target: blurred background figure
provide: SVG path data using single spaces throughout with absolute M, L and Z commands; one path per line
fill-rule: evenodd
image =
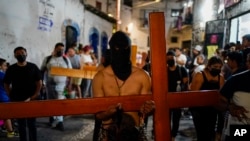
M 0 58 L 0 101 L 1 103 L 5 103 L 10 102 L 9 96 L 7 94 L 4 88 L 4 84 L 3 80 L 5 75 L 5 73 L 7 69 L 7 63 L 5 59 Z M 3 128 L 7 130 L 7 137 L 9 138 L 13 137 L 17 137 L 19 136 L 18 133 L 14 132 L 14 130 L 12 124 L 11 119 L 5 119 L 4 122 L 4 128 L 3 126 L 2 130 Z
M 187 60 L 186 54 L 185 56 L 182 52 L 182 49 L 178 48 L 175 48 L 175 56 L 176 54 L 175 58 L 176 56 L 176 61 L 177 65 L 184 67 L 185 67 Z
M 89 66 L 95 66 L 97 65 L 97 61 L 94 54 L 93 55 L 91 46 L 87 45 L 85 45 L 82 49 L 82 51 L 80 55 L 81 59 L 81 68 L 83 69 Z M 91 79 L 83 78 L 82 81 L 81 86 L 82 92 L 82 96 L 83 98 L 92 97 L 92 93 L 91 86 L 92 81 Z
M 71 46 L 73 47 L 68 48 L 67 55 L 71 63 L 73 69 L 81 69 L 80 56 L 81 55 L 76 54 L 75 46 Z M 82 78 L 72 78 L 72 90 L 71 94 L 73 95 L 72 98 L 82 98 L 81 87 L 80 87 L 82 80 Z M 76 95 L 73 94 L 75 93 Z
M 195 73 L 203 71 L 205 67 L 206 63 L 206 59 L 204 55 L 202 54 L 201 54 L 197 56 L 197 61 L 198 67 L 197 65 L 194 69 L 194 70 L 192 77 Z

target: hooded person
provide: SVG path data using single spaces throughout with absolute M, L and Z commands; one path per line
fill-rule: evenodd
M 131 73 L 132 64 L 130 60 L 131 46 L 131 41 L 126 34 L 121 31 L 118 31 L 112 36 L 109 42 L 110 47 L 111 51 L 111 65 L 112 69 L 117 77 L 121 80 L 125 81 L 130 75 Z
M 93 79 L 92 83 L 93 97 L 101 97 L 128 96 L 150 94 L 151 92 L 151 84 L 149 75 L 142 69 L 137 67 L 133 66 L 130 60 L 131 46 L 131 41 L 125 33 L 121 31 L 116 31 L 118 32 L 114 33 L 109 42 L 110 48 L 110 64 L 101 70 L 97 72 Z M 138 112 L 123 112 L 123 108 L 122 103 L 119 103 L 109 106 L 106 111 L 101 111 L 95 114 L 96 119 L 103 124 L 99 127 L 95 126 L 95 127 L 100 129 L 95 131 L 94 135 L 99 135 L 95 140 L 107 140 L 111 141 L 115 139 L 117 141 L 124 141 L 122 140 L 131 141 L 136 141 L 144 137 L 143 131 L 143 127 L 144 123 L 141 119 L 141 115 L 147 115 L 153 112 L 154 106 L 154 101 L 146 101 L 141 107 Z

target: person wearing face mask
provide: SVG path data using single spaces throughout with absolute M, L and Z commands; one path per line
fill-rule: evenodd
M 228 79 L 220 90 L 221 97 L 220 102 L 221 105 L 218 105 L 220 110 L 224 111 L 228 111 L 229 112 L 228 117 L 226 124 L 224 128 L 225 140 L 223 141 L 230 141 L 236 139 L 230 133 L 230 128 L 232 128 L 231 125 L 237 125 L 246 126 L 246 127 L 250 125 L 250 90 L 249 83 L 246 83 L 249 81 L 250 75 L 250 66 L 249 68 L 250 60 L 250 52 L 247 56 L 246 60 L 247 62 L 248 70 L 236 74 L 232 76 Z M 245 138 L 241 139 L 244 140 Z M 246 139 L 249 140 L 249 138 Z
M 72 85 L 71 79 L 66 76 L 55 76 L 50 74 L 50 71 L 51 67 L 72 68 L 72 66 L 70 61 L 66 56 L 65 57 L 63 51 L 64 53 L 65 47 L 64 49 L 64 44 L 60 43 L 57 43 L 54 48 L 52 55 L 46 57 L 43 61 L 41 68 L 41 70 L 43 74 L 44 79 L 43 80 L 44 85 L 46 86 L 47 96 L 48 99 L 65 99 L 64 90 L 68 90 L 69 93 L 71 90 L 71 83 Z M 53 116 L 55 117 L 50 117 L 49 122 L 49 123 L 52 128 L 60 129 L 58 130 L 64 131 L 63 118 L 63 116 Z
M 7 63 L 5 59 L 1 58 L 0 59 L 0 103 L 6 103 L 10 102 L 9 96 L 7 94 L 4 88 L 4 80 L 3 82 L 5 74 L 5 73 L 7 69 Z M 19 136 L 18 133 L 16 133 L 13 129 L 11 119 L 5 119 L 4 122 L 4 126 L 7 130 L 7 137 L 9 138 L 13 137 L 17 137 Z
M 177 65 L 175 56 L 175 52 L 170 50 L 170 51 L 167 52 L 167 61 L 168 79 L 168 88 L 169 92 L 185 91 L 187 90 L 188 80 L 188 74 L 185 68 L 181 66 Z M 181 112 L 182 112 L 181 108 L 177 108 L 175 109 L 171 109 L 171 120 L 172 124 L 171 131 L 172 141 L 174 141 L 177 135 L 179 127 L 179 124 L 181 116 Z M 182 90 L 178 90 L 177 87 L 178 83 L 180 83 L 181 89 Z
M 224 84 L 224 78 L 222 74 L 221 76 L 221 69 L 223 64 L 222 60 L 218 57 L 214 56 L 209 59 L 207 64 L 204 70 L 195 74 L 194 74 L 190 87 L 191 91 L 204 90 L 219 90 Z M 207 107 L 194 107 L 190 108 L 191 113 L 192 113 L 194 125 L 196 130 L 197 140 L 198 141 L 209 141 L 214 140 L 215 136 L 215 132 L 218 113 L 218 112 L 214 107 L 210 106 L 205 106 Z M 217 131 L 219 129 L 218 128 L 222 128 L 217 126 Z
M 37 99 L 39 95 L 41 87 L 42 87 L 41 74 L 39 69 L 35 64 L 26 61 L 27 53 L 26 49 L 22 47 L 18 47 L 14 49 L 14 55 L 17 60 L 17 63 L 10 65 L 7 70 L 5 74 L 4 81 L 4 86 L 6 91 L 10 98 L 11 103 L 12 102 L 28 102 Z M 36 141 L 37 139 L 36 123 L 36 119 L 34 118 L 23 118 L 21 119 L 17 119 L 18 123 L 19 136 L 20 140 L 21 141 Z M 25 129 L 28 128 L 28 130 Z

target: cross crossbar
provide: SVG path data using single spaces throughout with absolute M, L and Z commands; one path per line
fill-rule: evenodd
M 45 117 L 55 115 L 69 115 L 90 114 L 94 114 L 100 111 L 106 110 L 107 106 L 118 103 L 122 103 L 123 107 L 125 111 L 137 111 L 143 103 L 144 101 L 153 99 L 152 95 L 147 95 L 143 96 L 126 96 L 122 97 L 102 98 L 92 98 L 80 99 L 58 100 L 46 100 L 40 101 L 20 102 L 0 103 L 0 119 L 16 118 L 37 117 Z M 202 92 L 195 92 L 169 93 L 167 97 L 172 100 L 168 102 L 168 107 L 173 108 L 182 107 L 205 106 L 218 103 L 213 99 L 217 99 L 217 91 L 207 91 L 206 93 Z M 200 99 L 196 101 L 192 99 Z
M 98 72 L 97 71 L 95 66 L 87 66 L 89 67 L 85 67 L 82 69 L 72 69 L 57 67 L 51 67 L 50 74 L 53 75 L 63 76 L 76 77 L 80 78 L 93 79 L 94 75 Z
M 171 137 L 170 132 L 170 122 L 169 109 L 172 108 L 188 107 L 213 105 L 217 104 L 219 99 L 217 91 L 208 91 L 172 93 L 168 93 L 168 87 L 166 65 L 166 58 L 165 29 L 165 25 L 164 13 L 158 12 L 156 13 L 150 13 L 149 17 L 150 25 L 150 44 L 151 48 L 152 72 L 152 95 L 138 96 L 109 97 L 103 98 L 82 99 L 62 100 L 36 101 L 26 102 L 20 102 L 0 104 L 0 119 L 12 118 L 33 117 L 39 117 L 57 115 L 87 114 L 94 114 L 99 111 L 104 111 L 109 106 L 113 104 L 122 103 L 125 111 L 137 111 L 144 101 L 149 100 L 154 100 L 156 107 L 154 115 L 155 141 L 170 140 Z M 78 77 L 82 77 L 80 73 L 76 75 L 71 72 L 69 74 L 64 73 L 64 75 Z M 59 70 L 58 75 L 63 75 Z

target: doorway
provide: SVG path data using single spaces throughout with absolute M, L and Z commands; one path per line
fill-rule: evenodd
M 76 28 L 75 28 L 71 26 L 66 26 L 66 47 L 65 54 L 67 52 L 68 48 L 69 48 L 73 45 L 76 45 L 77 41 L 77 32 Z
M 191 40 L 186 40 L 188 41 L 183 41 L 182 44 L 183 53 L 188 56 L 190 57 L 191 55 Z

